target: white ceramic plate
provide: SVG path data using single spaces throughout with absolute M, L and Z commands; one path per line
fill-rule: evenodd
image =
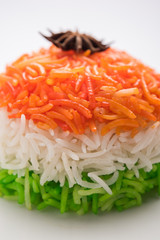
M 11 239 L 16 240 L 45 240 L 43 239 L 78 240 L 86 239 L 93 240 L 103 239 L 118 240 L 159 240 L 160 230 L 159 226 L 160 216 L 160 200 L 154 199 L 148 203 L 144 203 L 141 207 L 131 209 L 121 213 L 117 212 L 112 212 L 108 214 L 97 216 L 91 215 L 79 216 L 68 214 L 61 215 L 56 211 L 49 211 L 49 210 L 41 212 L 35 210 L 29 211 L 22 207 L 12 202 L 9 202 L 5 200 L 0 200 L 0 231 L 1 239 L 7 240 Z
M 56 31 L 69 29 L 76 30 L 77 28 L 82 32 L 91 33 L 98 38 L 108 41 L 115 40 L 114 47 L 125 50 L 160 72 L 160 33 L 159 29 L 160 21 L 160 13 L 159 15 L 160 3 L 158 0 L 147 1 L 143 0 L 136 0 L 132 1 L 128 0 L 115 1 L 103 0 L 83 0 L 79 1 L 73 0 L 60 0 L 45 1 L 37 0 L 18 1 L 0 0 L 0 71 L 4 71 L 4 66 L 23 53 L 30 52 L 33 50 L 37 50 L 42 46 L 46 47 L 50 44 L 38 35 L 38 31 L 46 32 L 47 27 Z M 29 211 L 13 202 L 0 199 L 0 239 L 7 240 L 17 240 L 66 239 L 74 240 L 85 239 L 89 239 L 93 240 L 100 239 L 137 240 L 141 239 L 150 240 L 156 240 L 160 239 L 160 229 L 159 225 L 160 219 L 160 200 L 158 197 L 146 202 L 140 207 L 134 208 L 121 213 L 116 212 L 95 216 L 91 214 L 81 217 L 69 214 L 60 215 L 57 211 L 46 210 L 42 212 L 34 211 Z

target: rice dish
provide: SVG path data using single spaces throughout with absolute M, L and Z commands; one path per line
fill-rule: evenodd
M 109 211 L 114 207 L 120 211 L 142 203 L 142 195 L 154 188 L 160 189 L 160 99 L 160 75 L 152 69 L 126 53 L 112 48 L 107 45 L 96 51 L 86 46 L 88 39 L 95 44 L 92 38 L 86 39 L 86 34 L 82 39 L 86 42 L 82 49 L 70 43 L 63 44 L 63 48 L 56 42 L 47 49 L 42 49 L 31 54 L 25 54 L 7 67 L 5 72 L 0 74 L 0 195 L 7 199 L 15 199 L 20 204 L 25 204 L 28 209 L 35 207 L 40 210 L 49 206 L 60 209 L 61 214 L 67 211 L 74 211 L 81 215 L 90 211 L 96 214 L 100 211 Z M 53 42 L 53 38 L 48 39 Z

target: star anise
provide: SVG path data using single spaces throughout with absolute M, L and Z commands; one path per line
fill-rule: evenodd
M 110 46 L 110 44 L 105 44 L 107 45 L 102 44 L 102 42 L 97 40 L 91 36 L 89 35 L 84 34 L 80 34 L 78 31 L 74 32 L 69 31 L 57 33 L 56 34 L 51 31 L 50 30 L 51 36 L 46 36 L 42 34 L 41 35 L 45 38 L 50 41 L 55 45 L 65 51 L 70 50 L 74 50 L 78 53 L 85 51 L 89 49 L 91 52 L 92 53 L 103 51 L 109 48 Z

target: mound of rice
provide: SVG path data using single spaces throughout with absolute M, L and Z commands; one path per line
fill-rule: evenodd
M 160 195 L 160 75 L 150 68 L 124 52 L 113 49 L 86 35 L 70 32 L 53 35 L 45 38 L 56 44 L 46 49 L 40 49 L 38 53 L 25 54 L 6 67 L 6 71 L 0 74 L 0 196 L 9 199 L 16 199 L 20 205 L 24 203 L 29 210 L 33 205 L 40 209 L 50 206 L 60 209 L 61 213 L 71 210 L 80 214 L 87 213 L 91 208 L 93 213 L 97 213 L 99 209 L 109 211 L 114 207 L 121 211 L 130 207 L 141 204 L 143 194 L 158 186 Z M 76 39 L 82 36 L 81 49 L 77 48 Z M 57 48 L 57 38 L 62 49 Z M 67 36 L 63 44 L 60 40 Z M 66 41 L 68 48 L 63 48 Z M 94 44 L 98 44 L 97 49 Z

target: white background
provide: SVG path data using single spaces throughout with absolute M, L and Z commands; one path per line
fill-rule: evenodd
M 125 50 L 145 63 L 151 66 L 160 72 L 160 0 L 121 0 L 117 1 L 101 0 L 65 0 L 43 0 L 29 0 L 25 1 L 11 0 L 0 0 L 0 71 L 3 71 L 6 64 L 12 61 L 21 54 L 37 50 L 41 47 L 46 47 L 50 44 L 37 33 L 40 31 L 47 34 L 47 27 L 54 31 L 65 30 L 69 29 L 92 34 L 99 39 L 104 39 L 104 42 L 115 40 L 113 47 Z M 135 239 L 156 240 L 160 240 L 160 199 L 157 198 L 145 203 L 141 207 L 132 209 L 122 213 L 114 212 L 98 216 L 88 215 L 81 217 L 67 214 L 61 215 L 57 212 L 51 211 L 37 212 L 39 211 L 29 211 L 13 202 L 8 202 L 4 200 L 0 199 L 0 239 L 6 240 L 49 239 L 73 239 L 77 240 L 82 239 L 107 239 L 130 240 Z

